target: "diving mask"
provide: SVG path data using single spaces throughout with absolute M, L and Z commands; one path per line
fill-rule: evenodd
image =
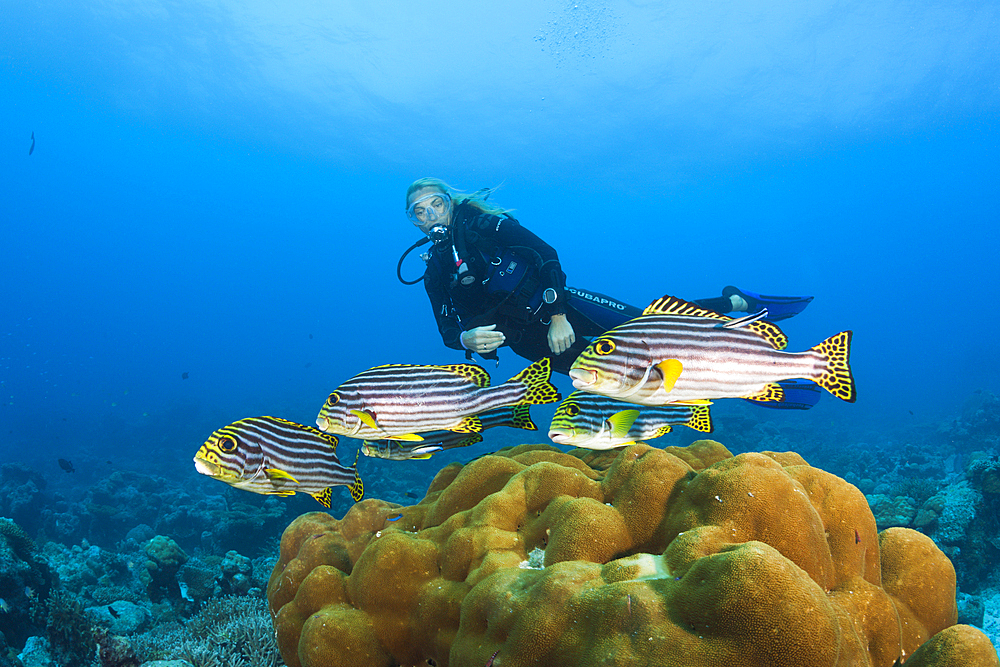
M 415 225 L 420 226 L 435 222 L 440 218 L 444 216 L 447 209 L 450 206 L 451 198 L 447 193 L 435 192 L 430 192 L 412 202 L 407 210 L 407 216 Z

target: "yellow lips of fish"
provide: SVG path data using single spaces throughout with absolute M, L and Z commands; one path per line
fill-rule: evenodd
M 236 480 L 240 478 L 239 472 L 231 470 L 217 462 L 213 453 L 203 445 L 196 454 L 193 460 L 195 464 L 197 472 L 221 481 L 232 480 Z

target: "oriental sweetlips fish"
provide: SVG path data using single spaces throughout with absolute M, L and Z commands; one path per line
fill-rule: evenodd
M 330 507 L 333 486 L 348 486 L 354 501 L 360 501 L 363 496 L 363 484 L 357 470 L 357 454 L 353 467 L 342 466 L 336 454 L 338 438 L 309 426 L 270 416 L 243 419 L 215 431 L 198 451 L 194 459 L 197 471 L 234 487 L 255 493 L 284 496 L 302 493 L 310 495 L 325 507 Z
M 394 460 L 427 459 L 434 453 L 443 450 L 472 445 L 483 441 L 483 436 L 479 433 L 467 434 L 444 430 L 418 434 L 423 441 L 404 441 L 387 439 L 375 441 L 364 441 L 360 451 L 367 456 Z M 532 430 L 538 430 L 531 418 L 528 404 L 495 409 L 479 415 L 483 430 L 495 427 L 502 426 Z
M 849 363 L 852 331 L 845 331 L 834 335 L 807 351 L 798 353 L 783 352 L 788 338 L 775 324 L 764 321 L 766 311 L 737 319 L 722 315 L 671 296 L 664 296 L 645 309 L 642 315 L 611 329 L 592 341 L 574 362 L 569 372 L 574 388 L 644 405 L 699 402 L 721 398 L 744 398 L 759 402 L 782 401 L 784 394 L 779 381 L 797 378 L 811 380 L 842 400 L 853 403 L 856 399 L 856 387 Z
M 559 444 L 598 450 L 616 448 L 642 440 L 654 439 L 671 432 L 671 425 L 684 425 L 698 431 L 709 433 L 713 429 L 708 404 L 652 406 L 637 406 L 603 396 L 578 391 L 573 393 L 558 406 L 552 420 L 548 435 L 550 439 Z
M 483 424 L 479 414 L 502 407 L 550 403 L 561 399 L 557 388 L 550 383 L 551 361 L 545 357 L 502 384 L 491 388 L 489 374 L 481 367 L 473 364 L 439 365 L 388 365 L 375 367 L 357 375 L 340 385 L 329 397 L 319 412 L 316 423 L 322 431 L 356 438 L 371 440 L 391 439 L 423 442 L 424 438 L 417 434 L 442 430 L 468 434 L 483 431 Z

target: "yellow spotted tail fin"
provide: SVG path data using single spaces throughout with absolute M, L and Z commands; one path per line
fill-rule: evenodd
M 350 494 L 355 502 L 360 502 L 364 496 L 364 487 L 358 469 L 358 462 L 361 451 L 359 447 L 353 466 L 354 474 L 354 481 L 349 486 Z
M 711 433 L 713 430 L 713 426 L 710 413 L 710 409 L 708 405 L 695 406 L 690 417 L 685 425 L 699 432 Z
M 547 356 L 533 363 L 516 376 L 507 382 L 519 382 L 525 386 L 525 395 L 519 404 L 547 404 L 561 400 L 561 395 L 556 387 L 550 382 L 551 370 L 551 361 Z
M 845 331 L 832 336 L 813 347 L 812 351 L 825 356 L 827 361 L 823 375 L 815 380 L 818 384 L 837 397 L 847 402 L 855 402 L 857 395 L 856 386 L 850 366 L 850 356 L 853 331 Z
M 517 405 L 512 408 L 512 416 L 509 425 L 514 428 L 534 431 L 538 429 L 537 425 L 532 420 L 530 414 L 529 405 Z

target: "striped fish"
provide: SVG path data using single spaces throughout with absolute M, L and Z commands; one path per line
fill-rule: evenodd
M 472 445 L 483 441 L 483 436 L 479 433 L 467 434 L 443 430 L 419 434 L 423 441 L 403 441 L 386 439 L 375 441 L 364 441 L 360 451 L 367 456 L 394 460 L 427 459 L 435 452 Z M 511 407 L 504 407 L 489 411 L 479 415 L 483 430 L 500 426 L 519 428 L 527 430 L 538 430 L 531 419 L 528 405 L 518 405 Z
M 443 366 L 417 365 L 384 365 L 362 372 L 340 385 L 329 397 L 317 416 L 317 425 L 325 432 L 368 440 L 396 439 L 423 442 L 419 433 L 444 430 L 468 434 L 481 432 L 484 426 L 478 414 L 506 406 L 552 403 L 561 399 L 558 390 L 550 383 L 551 361 L 544 357 L 501 385 L 490 387 L 490 376 L 482 367 L 472 364 L 462 364 Z
M 357 454 L 353 467 L 343 467 L 336 454 L 338 439 L 312 427 L 275 417 L 264 416 L 239 420 L 214 432 L 198 451 L 194 459 L 197 471 L 234 487 L 255 493 L 285 496 L 301 493 L 309 494 L 325 507 L 330 507 L 333 486 L 346 485 L 356 503 L 363 498 L 363 484 L 357 470 Z
M 576 359 L 569 372 L 574 388 L 644 405 L 695 402 L 721 398 L 744 398 L 760 402 L 782 401 L 784 393 L 778 381 L 796 378 L 811 380 L 842 400 L 855 402 L 856 389 L 849 362 L 852 331 L 843 331 L 802 353 L 783 352 L 788 339 L 777 326 L 760 318 L 760 313 L 735 320 L 671 296 L 665 296 L 648 306 L 642 315 L 612 329 L 594 340 Z
M 637 408 L 637 406 L 600 395 L 575 391 L 557 407 L 548 434 L 550 439 L 559 444 L 598 450 L 616 448 L 642 440 L 654 439 L 671 432 L 671 425 L 683 425 L 702 432 L 710 433 L 713 429 L 708 405 L 668 405 Z

